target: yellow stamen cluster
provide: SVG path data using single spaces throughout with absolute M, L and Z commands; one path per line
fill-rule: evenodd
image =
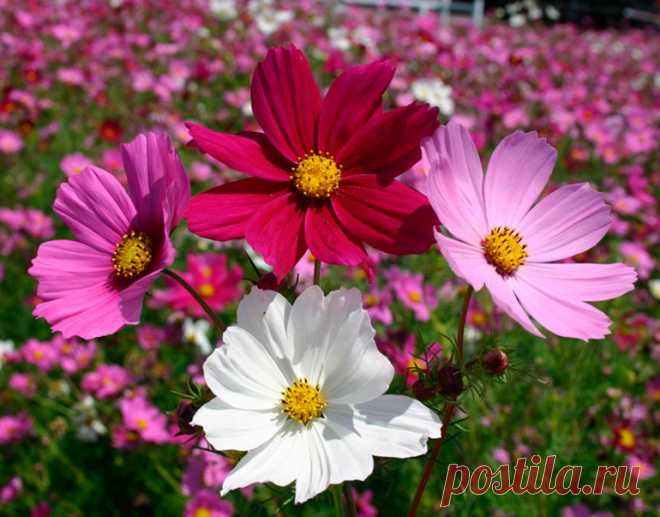
M 503 276 L 510 276 L 524 263 L 528 255 L 526 250 L 527 244 L 521 244 L 522 238 L 519 233 L 507 227 L 495 227 L 482 242 L 482 247 L 486 259 L 489 264 L 493 265 L 498 273 Z
M 135 278 L 143 273 L 149 265 L 152 259 L 152 242 L 149 236 L 144 233 L 132 231 L 124 235 L 116 247 L 112 257 L 112 263 L 116 275 L 122 278 L 129 279 Z
M 422 298 L 422 294 L 421 292 L 416 290 L 413 290 L 408 293 L 409 300 L 414 303 L 418 303 L 421 302 Z
M 310 384 L 306 378 L 294 380 L 293 384 L 283 391 L 283 397 L 281 401 L 282 412 L 289 418 L 301 424 L 305 425 L 312 420 L 321 416 L 327 404 L 322 396 L 318 385 L 314 386 Z
M 297 166 L 292 169 L 293 173 L 291 177 L 297 190 L 308 197 L 319 199 L 328 198 L 335 192 L 338 187 L 341 176 L 341 166 L 336 163 L 332 155 L 322 152 L 316 153 L 312 151 L 303 157 L 299 157 Z
M 203 283 L 205 284 L 200 285 L 199 290 L 200 294 L 204 297 L 207 298 L 212 297 L 215 293 L 215 288 L 212 284 L 208 283 Z

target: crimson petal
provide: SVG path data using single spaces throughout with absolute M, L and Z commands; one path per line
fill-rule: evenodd
M 304 232 L 305 207 L 299 200 L 299 195 L 290 191 L 288 194 L 278 196 L 259 208 L 247 224 L 245 228 L 245 238 L 254 249 L 263 255 L 265 261 L 272 266 L 278 281 L 282 280 L 291 270 L 304 254 L 307 249 Z
M 371 173 L 381 175 L 381 182 L 387 182 L 410 168 L 421 159 L 420 139 L 431 135 L 438 126 L 438 108 L 429 109 L 427 104 L 412 103 L 411 105 L 376 114 L 355 134 L 336 156 L 338 163 L 342 164 L 345 175 Z
M 350 67 L 339 76 L 331 85 L 323 100 L 319 117 L 318 138 L 318 146 L 320 150 L 326 151 L 336 156 L 352 135 L 358 131 L 382 106 L 382 97 L 394 74 L 396 68 L 393 62 L 389 60 L 383 60 L 373 63 Z
M 216 159 L 228 167 L 252 176 L 274 181 L 288 181 L 291 164 L 284 159 L 279 154 L 272 146 L 264 134 L 256 132 L 244 132 L 238 135 L 231 134 L 214 131 L 198 124 L 188 122 L 187 127 L 195 143 L 200 150 Z
M 274 198 L 287 192 L 288 186 L 281 183 L 266 181 L 256 178 L 247 178 L 216 187 L 193 197 L 190 202 L 184 214 L 190 230 L 194 233 L 203 237 L 221 241 L 242 238 L 244 237 L 246 224 L 259 208 Z
M 300 157 L 314 148 L 316 124 L 321 105 L 321 97 L 308 62 L 303 53 L 291 44 L 288 48 L 270 49 L 264 61 L 258 64 L 253 77 L 251 87 L 252 107 L 256 119 L 272 144 L 284 156 L 292 162 L 297 162 Z
M 382 186 L 375 175 L 365 174 L 351 176 L 342 180 L 340 187 L 332 199 L 332 205 L 339 220 L 350 233 L 371 246 L 388 253 L 399 255 L 422 253 L 433 243 L 433 228 L 438 224 L 438 220 L 424 195 L 398 181 L 392 181 L 388 186 Z

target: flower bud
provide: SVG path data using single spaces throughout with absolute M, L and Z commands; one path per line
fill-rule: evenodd
M 482 364 L 485 371 L 490 374 L 498 376 L 503 374 L 506 370 L 509 364 L 508 357 L 505 352 L 499 349 L 491 349 L 484 354 L 482 358 Z
M 454 365 L 450 364 L 447 364 L 438 371 L 438 378 L 439 392 L 444 395 L 451 398 L 455 398 L 462 393 L 464 387 L 463 383 L 461 370 Z
M 260 277 L 256 284 L 258 288 L 265 290 L 270 290 L 277 291 L 279 287 L 279 284 L 276 277 L 273 273 L 267 273 Z
M 417 379 L 412 386 L 412 390 L 416 399 L 420 401 L 427 401 L 434 397 L 438 389 L 428 385 L 423 379 Z
M 187 400 L 181 400 L 176 410 L 176 416 L 179 429 L 178 435 L 186 435 L 195 434 L 196 432 L 195 428 L 190 423 L 197 409 L 194 404 Z

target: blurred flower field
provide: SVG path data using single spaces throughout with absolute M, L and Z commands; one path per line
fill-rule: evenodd
M 458 411 L 418 515 L 584 516 L 656 515 L 660 386 L 657 254 L 660 224 L 658 217 L 660 89 L 660 34 L 649 30 L 592 30 L 563 24 L 511 26 L 488 18 L 480 29 L 459 18 L 446 27 L 435 14 L 350 7 L 337 1 L 143 0 L 30 1 L 0 0 L 0 507 L 0 516 L 144 515 L 202 517 L 236 515 L 331 515 L 331 495 L 324 493 L 303 506 L 294 505 L 290 489 L 255 484 L 219 498 L 219 489 L 236 459 L 207 452 L 205 442 L 190 437 L 190 413 L 181 395 L 206 393 L 201 365 L 221 339 L 191 296 L 170 277 L 161 278 L 147 295 L 141 323 L 98 340 L 65 339 L 31 314 L 37 304 L 36 281 L 26 274 L 41 242 L 72 235 L 51 209 L 58 186 L 94 163 L 127 183 L 119 146 L 147 129 L 160 129 L 170 135 L 184 163 L 194 194 L 243 177 L 190 145 L 189 120 L 226 133 L 258 129 L 250 102 L 250 77 L 269 48 L 293 44 L 305 52 L 319 84 L 325 87 L 346 67 L 387 57 L 397 62 L 397 72 L 384 98 L 389 109 L 419 100 L 438 108 L 442 125 L 452 119 L 468 129 L 485 164 L 497 143 L 515 130 L 536 131 L 560 153 L 546 195 L 563 183 L 588 182 L 603 193 L 613 211 L 610 232 L 598 245 L 574 258 L 575 262 L 625 262 L 637 270 L 635 290 L 620 298 L 595 304 L 612 318 L 611 334 L 604 339 L 585 341 L 528 334 L 494 305 L 485 290 L 475 294 L 467 311 L 466 356 L 480 357 L 497 348 L 509 358 L 499 372 L 466 377 Z M 446 335 L 455 335 L 465 283 L 453 274 L 435 245 L 427 253 L 399 258 L 369 249 L 374 275 L 360 268 L 322 265 L 322 289 L 358 286 L 375 328 L 378 347 L 393 362 L 397 375 L 389 391 L 421 398 L 420 384 L 434 359 L 450 357 Z M 533 454 L 556 455 L 559 465 L 583 465 L 586 482 L 599 465 L 640 465 L 640 495 L 562 496 L 460 495 L 442 512 L 438 507 L 447 463 L 499 466 Z M 226 326 L 235 321 L 237 304 L 269 267 L 243 240 L 217 244 L 180 228 L 171 235 L 178 254 L 173 268 L 199 293 Z M 424 464 L 422 457 L 405 462 L 379 458 L 373 476 L 353 484 L 359 517 L 406 515 Z M 314 258 L 307 253 L 289 278 L 288 295 L 313 283 Z M 425 158 L 399 179 L 423 191 L 430 162 Z M 440 411 L 444 400 L 437 396 L 426 403 Z

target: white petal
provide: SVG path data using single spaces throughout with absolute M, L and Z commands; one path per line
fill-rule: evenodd
M 224 480 L 221 496 L 236 488 L 242 488 L 255 483 L 271 482 L 279 486 L 285 486 L 297 479 L 305 464 L 306 458 L 306 451 L 304 434 L 305 428 L 296 423 L 288 423 L 281 432 L 257 448 L 250 451 L 244 456 Z
M 218 450 L 231 450 L 246 451 L 256 448 L 274 436 L 284 425 L 285 419 L 279 410 L 264 410 L 260 411 L 237 409 L 230 406 L 216 397 L 202 406 L 193 417 L 192 424 L 203 427 L 207 441 Z
M 372 455 L 386 457 L 404 458 L 417 456 L 423 454 L 427 451 L 427 438 L 439 438 L 441 434 L 441 421 L 438 415 L 419 402 L 411 398 L 399 395 L 384 395 L 374 400 L 354 406 L 334 407 L 326 409 L 326 417 L 330 420 L 338 421 L 347 426 L 347 422 L 351 417 L 355 429 L 362 438 L 363 447 L 369 449 Z
M 339 426 L 335 426 L 327 420 L 316 419 L 308 427 L 308 431 L 305 435 L 309 455 L 307 464 L 302 470 L 297 480 L 295 502 L 302 503 L 317 495 L 327 489 L 330 484 L 337 484 L 349 480 L 365 480 L 373 470 L 373 459 L 369 451 L 362 447 L 360 439 L 358 435 Z
M 247 330 L 266 347 L 273 357 L 281 359 L 293 359 L 293 344 L 287 335 L 286 328 L 289 317 L 291 306 L 287 300 L 277 292 L 264 290 L 254 287 L 247 296 L 242 299 L 237 309 L 237 326 Z
M 323 292 L 316 286 L 312 286 L 304 291 L 294 303 L 289 320 L 287 329 L 288 337 L 294 341 L 294 367 L 298 369 L 299 375 L 307 378 L 314 384 L 319 383 L 321 379 L 321 372 L 328 356 L 335 353 L 329 349 L 334 337 L 339 331 L 350 314 L 362 309 L 362 299 L 360 293 L 357 289 L 342 289 L 335 291 L 324 297 Z
M 245 409 L 269 409 L 277 407 L 282 396 L 282 392 L 288 384 L 284 376 L 258 341 L 246 331 L 237 327 L 229 327 L 223 336 L 224 346 L 214 351 L 204 363 L 204 377 L 207 384 L 213 393 L 232 406 Z

